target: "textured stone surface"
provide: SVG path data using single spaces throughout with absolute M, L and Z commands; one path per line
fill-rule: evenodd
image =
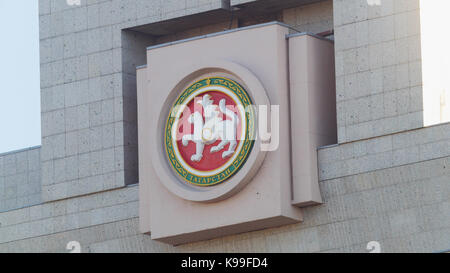
M 297 30 L 301 32 L 320 33 L 320 32 L 329 31 L 333 29 L 333 1 L 331 0 L 321 2 L 283 10 L 283 21 L 293 27 Z
M 42 200 L 49 201 L 117 188 L 138 182 L 137 157 L 136 92 L 135 67 L 145 63 L 145 48 L 154 43 L 154 38 L 137 32 L 123 31 L 128 28 L 143 25 L 209 10 L 220 9 L 224 3 L 220 0 L 182 1 L 113 0 L 95 1 L 80 0 L 80 5 L 68 5 L 66 1 L 56 0 L 42 0 L 40 4 L 41 84 L 42 112 L 42 161 L 44 171 L 42 178 Z
M 450 156 L 406 165 L 328 180 L 321 181 L 320 185 L 324 200 L 324 205 L 304 209 L 305 221 L 300 224 L 222 238 L 214 240 L 173 247 L 150 240 L 149 236 L 139 234 L 138 229 L 137 209 L 138 186 L 46 204 L 0 214 L 0 252 L 65 252 L 66 243 L 73 240 L 80 241 L 83 252 L 266 252 L 365 252 L 367 243 L 374 240 L 379 241 L 383 252 L 437 252 L 446 250 L 450 244 L 450 205 L 448 196 L 450 196 Z
M 172 41 L 224 30 L 229 27 L 229 22 L 211 24 L 201 27 L 159 37 L 155 37 L 127 29 L 187 15 L 225 8 L 227 1 L 215 0 L 189 1 L 134 1 L 116 0 L 94 1 L 82 0 L 80 5 L 69 5 L 64 1 L 40 1 L 41 88 L 42 124 L 42 164 L 44 170 L 42 180 L 42 199 L 46 202 L 120 187 L 138 182 L 137 157 L 136 90 L 135 67 L 145 63 L 145 48 L 153 44 Z M 332 1 L 318 3 L 283 11 L 282 20 L 297 27 L 301 31 L 320 31 L 332 29 Z
M 390 135 L 340 145 L 319 150 L 319 175 L 322 180 L 368 172 L 375 170 L 389 168 L 431 159 L 450 156 L 450 124 L 446 123 L 441 125 Z
M 82 1 L 80 6 L 68 6 L 62 0 L 40 0 L 41 65 L 43 146 L 41 150 L 43 194 L 45 201 L 89 194 L 0 213 L 0 252 L 65 252 L 68 241 L 80 241 L 83 252 L 266 252 L 367 252 L 366 246 L 369 241 L 380 241 L 382 252 L 439 252 L 450 248 L 450 177 L 449 124 L 413 130 L 422 126 L 422 92 L 420 72 L 420 37 L 417 24 L 418 0 L 382 0 L 383 5 L 369 7 L 366 0 L 332 0 L 282 11 L 280 18 L 301 31 L 321 32 L 335 28 L 338 102 L 338 119 L 340 143 L 356 141 L 319 150 L 320 185 L 325 204 L 304 210 L 304 223 L 175 247 L 156 242 L 138 232 L 138 186 L 118 188 L 136 182 L 134 141 L 134 68 L 144 54 L 136 49 L 152 43 L 166 42 L 227 29 L 229 22 L 205 26 L 155 39 L 123 29 L 220 8 L 223 1 L 205 0 L 181 1 L 125 0 Z M 0 188 L 3 177 L 16 176 L 26 168 L 21 154 L 0 156 Z M 23 176 L 14 180 L 15 186 L 26 184 Z M 233 0 L 234 4 L 251 1 Z
M 38 204 L 41 202 L 41 175 L 40 152 L 40 147 L 36 147 L 15 152 L 0 154 L 0 212 L 7 211 L 20 208 Z
M 0 235 L 1 233 L 0 242 L 5 243 L 40 236 L 88 227 L 133 218 L 138 216 L 138 187 L 134 186 L 77 198 L 68 199 L 21 209 L 0 214 Z
M 334 0 L 335 49 L 336 53 L 337 108 L 339 134 L 339 143 L 343 143 L 423 127 L 423 103 L 422 88 L 420 18 L 419 0 L 387 0 L 379 1 L 355 0 Z

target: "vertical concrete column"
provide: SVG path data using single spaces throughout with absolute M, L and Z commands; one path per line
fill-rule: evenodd
M 300 207 L 321 204 L 322 200 L 319 188 L 319 183 L 317 159 L 317 147 L 336 143 L 336 113 L 334 65 L 334 48 L 332 42 L 308 35 L 298 34 L 289 35 L 288 42 L 289 48 L 290 107 L 291 115 L 291 128 L 292 150 L 291 154 L 292 166 L 293 196 L 293 204 Z
M 419 0 L 334 0 L 334 16 L 335 36 L 338 136 L 339 144 L 417 128 L 424 126 L 424 116 L 421 41 L 420 9 Z

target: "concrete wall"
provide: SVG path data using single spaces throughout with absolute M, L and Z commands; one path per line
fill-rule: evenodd
M 283 17 L 283 22 L 284 22 L 292 26 L 296 29 L 302 32 L 319 33 L 327 31 L 333 30 L 333 0 L 327 0 L 318 3 L 292 8 L 286 9 L 282 11 Z
M 154 1 L 116 0 L 94 1 L 81 0 L 81 5 L 68 5 L 66 1 L 58 0 L 40 0 L 41 89 L 42 103 L 42 166 L 43 170 L 42 185 L 42 197 L 44 201 L 49 201 L 117 188 L 138 182 L 137 163 L 137 144 L 135 66 L 145 63 L 145 48 L 153 42 L 152 38 L 136 33 L 124 31 L 128 28 L 222 7 L 222 0 L 194 1 Z
M 304 223 L 260 231 L 175 247 L 153 241 L 147 236 L 138 233 L 138 186 L 134 186 L 83 197 L 64 200 L 0 214 L 0 252 L 64 252 L 68 241 L 76 240 L 81 243 L 83 252 L 223 252 L 366 252 L 367 243 L 374 240 L 379 241 L 383 252 L 437 252 L 446 250 L 450 245 L 450 183 L 450 151 L 441 154 L 439 147 L 445 143 L 450 147 L 449 124 L 394 135 L 396 147 L 414 145 L 418 145 L 428 151 L 427 156 L 410 164 L 404 164 L 378 169 L 379 158 L 371 157 L 366 161 L 374 167 L 351 174 L 342 175 L 338 169 L 328 173 L 328 178 L 323 177 L 320 183 L 321 190 L 324 200 L 324 205 L 304 209 Z M 349 146 L 324 148 L 319 152 L 320 172 L 322 173 L 327 160 L 360 150 L 365 142 L 355 142 Z M 438 140 L 433 137 L 440 135 Z
M 423 99 L 422 88 L 420 18 L 419 0 L 386 0 L 378 1 L 356 0 L 334 0 L 335 48 L 336 54 L 337 99 L 339 138 L 339 143 L 342 143 L 423 127 Z
M 40 157 L 40 147 L 37 147 L 4 154 L 0 154 L 0 212 L 6 211 L 34 205 L 41 203 L 41 180 Z
M 68 241 L 80 241 L 83 252 L 151 252 L 218 251 L 261 252 L 265 251 L 320 252 L 365 252 L 368 241 L 379 240 L 382 252 L 439 252 L 450 248 L 450 191 L 449 187 L 450 167 L 450 126 L 445 124 L 423 129 L 421 73 L 420 39 L 417 0 L 381 0 L 382 6 L 368 6 L 366 0 L 344 0 L 324 1 L 306 6 L 286 9 L 266 18 L 277 18 L 296 26 L 299 30 L 320 32 L 335 28 L 338 105 L 339 145 L 319 150 L 320 185 L 325 204 L 304 210 L 304 223 L 175 247 L 155 242 L 138 232 L 138 186 L 125 186 L 138 181 L 133 165 L 135 161 L 133 116 L 134 66 L 140 63 L 146 43 L 168 41 L 223 30 L 229 27 L 229 19 L 162 37 L 150 37 L 131 28 L 188 15 L 221 9 L 224 2 L 212 0 L 184 1 L 81 0 L 81 6 L 68 6 L 61 0 L 40 0 L 40 15 L 43 135 L 42 162 L 43 204 L 0 213 L 0 252 L 65 252 Z M 235 5 L 259 1 L 232 0 Z M 245 24 L 265 19 L 251 17 Z
M 145 63 L 145 48 L 153 44 L 177 40 L 227 29 L 231 24 L 227 21 L 210 24 L 202 22 L 202 26 L 165 35 L 152 35 L 133 28 L 178 17 L 208 11 L 223 10 L 228 7 L 225 1 L 218 0 L 198 1 L 126 1 L 119 0 L 93 1 L 80 0 L 82 4 L 69 6 L 65 1 L 41 0 L 40 6 L 41 84 L 42 110 L 42 166 L 43 170 L 42 187 L 42 197 L 45 202 L 117 188 L 138 182 L 137 160 L 136 86 L 135 67 Z M 295 25 L 302 31 L 328 30 L 332 28 L 332 1 L 325 2 L 279 12 L 279 19 Z M 237 27 L 237 19 L 230 26 Z M 269 16 L 267 20 L 274 20 Z

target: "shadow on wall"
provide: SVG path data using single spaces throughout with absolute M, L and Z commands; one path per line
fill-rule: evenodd
M 136 75 L 136 67 L 147 63 L 146 56 L 146 48 L 154 43 L 154 37 L 150 35 L 130 30 L 123 30 L 121 35 L 122 43 L 122 55 L 121 59 L 122 65 L 122 85 L 123 95 L 122 99 L 123 123 L 124 158 L 125 182 L 126 185 L 134 184 L 138 182 L 138 148 L 137 125 L 137 98 Z

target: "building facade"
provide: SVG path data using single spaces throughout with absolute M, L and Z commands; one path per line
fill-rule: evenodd
M 281 0 L 277 1 L 233 0 L 39 0 L 41 77 L 42 147 L 0 156 L 0 252 L 67 252 L 68 242 L 78 241 L 82 252 L 367 252 L 368 242 L 378 241 L 382 252 L 442 252 L 450 248 L 450 88 L 445 72 L 450 72 L 449 55 L 444 49 L 450 44 L 442 34 L 444 16 L 435 16 L 448 5 L 445 0 L 435 2 L 414 0 Z M 140 188 L 136 67 L 145 64 L 149 67 L 156 64 L 148 63 L 147 48 L 209 34 L 273 22 L 281 22 L 288 26 L 290 34 L 305 32 L 326 37 L 334 42 L 337 139 L 334 144 L 317 148 L 318 181 L 323 204 L 302 208 L 302 222 L 174 246 L 153 240 L 139 229 L 139 194 Z M 175 70 L 178 62 L 170 60 Z

